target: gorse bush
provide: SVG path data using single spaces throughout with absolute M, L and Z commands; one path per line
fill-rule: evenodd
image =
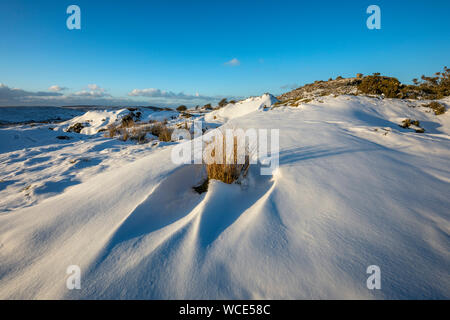
M 219 107 L 223 107 L 228 104 L 228 102 L 226 98 L 224 98 L 218 103 Z
M 425 129 L 420 127 L 420 122 L 417 120 L 412 120 L 408 118 L 408 119 L 403 120 L 401 125 L 398 125 L 403 128 L 408 129 L 412 126 L 416 127 L 414 129 L 416 133 L 424 133 L 425 131 Z
M 384 94 L 388 98 L 396 98 L 400 92 L 400 88 L 401 84 L 399 80 L 395 78 L 391 77 L 387 77 L 378 75 L 371 75 L 363 78 L 361 82 L 358 86 L 358 90 L 362 93 L 369 94 Z
M 413 79 L 413 85 L 405 85 L 400 83 L 398 79 L 391 77 L 382 76 L 378 73 L 374 73 L 373 75 L 364 77 L 358 87 L 359 92 L 367 94 L 383 94 L 389 98 L 409 98 L 416 99 L 420 97 L 428 99 L 439 99 L 450 95 L 450 69 L 444 66 L 444 71 L 435 73 L 435 75 L 430 77 L 423 75 L 420 82 L 417 78 Z M 438 112 L 442 112 L 442 108 Z
M 181 105 L 175 109 L 180 112 L 188 110 L 187 109 L 187 107 L 183 105 Z
M 82 130 L 85 126 L 81 123 L 75 123 L 74 125 L 70 126 L 67 130 L 67 132 L 70 132 L 81 133 Z
M 428 94 L 429 98 L 434 99 L 440 99 L 446 96 L 450 96 L 450 69 L 445 66 L 443 71 L 435 73 L 435 75 L 430 77 L 423 75 L 421 76 L 422 82 L 418 86 L 418 88 Z
M 435 115 L 440 115 L 445 113 L 446 111 L 445 106 L 435 101 L 432 102 L 428 104 L 425 104 L 422 106 L 430 108 L 433 110 L 434 110 Z
M 420 80 L 416 78 L 412 80 L 413 84 L 402 84 L 397 78 L 393 77 L 383 76 L 379 73 L 374 73 L 365 77 L 359 72 L 355 78 L 350 78 L 344 79 L 339 76 L 334 81 L 331 77 L 327 82 L 321 81 L 316 81 L 283 94 L 277 97 L 281 104 L 292 105 L 297 105 L 293 102 L 301 99 L 333 94 L 334 96 L 343 95 L 356 95 L 360 94 L 383 95 L 388 98 L 432 100 L 441 99 L 446 96 L 450 96 L 450 69 L 444 66 L 444 71 L 435 73 L 433 76 L 422 76 Z M 441 107 L 436 113 L 441 114 L 446 110 Z

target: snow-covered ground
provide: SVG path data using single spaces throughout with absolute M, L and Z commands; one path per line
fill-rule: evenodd
M 450 169 L 450 112 L 437 116 L 419 102 L 353 96 L 325 97 L 297 107 L 269 107 L 277 100 L 266 95 L 210 112 L 204 120 L 237 128 L 280 129 L 279 167 L 272 176 L 260 176 L 258 165 L 250 168 L 248 188 L 212 181 L 207 193 L 199 195 L 191 189 L 202 180 L 203 169 L 197 165 L 174 165 L 170 155 L 175 143 L 139 144 L 106 138 L 96 132 L 118 114 L 84 115 L 83 121 L 91 120 L 95 132 L 69 133 L 63 131 L 73 120 L 49 131 L 50 124 L 31 127 L 27 125 L 0 128 L 0 298 L 61 298 L 218 299 L 341 298 L 345 299 L 450 298 Z M 68 290 L 66 286 L 66 268 L 71 265 L 81 266 L 81 290 Z M 366 268 L 375 264 L 381 268 L 381 290 L 368 290 Z M 419 120 L 425 134 L 398 127 L 405 118 Z M 71 140 L 57 140 L 60 134 L 70 136 Z M 442 100 L 449 108 L 449 98 Z

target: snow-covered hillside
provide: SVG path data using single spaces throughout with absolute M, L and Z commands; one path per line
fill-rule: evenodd
M 175 143 L 138 145 L 101 136 L 70 133 L 71 140 L 56 140 L 59 131 L 48 130 L 48 125 L 36 127 L 23 126 L 0 129 L 0 298 L 102 298 L 177 299 L 338 298 L 347 299 L 450 298 L 450 170 L 450 112 L 437 116 L 420 101 L 382 99 L 359 96 L 324 97 L 297 107 L 271 106 L 276 100 L 268 94 L 216 110 L 204 116 L 206 121 L 235 128 L 280 129 L 279 167 L 272 176 L 261 176 L 257 165 L 251 167 L 247 188 L 211 181 L 208 192 L 200 195 L 191 189 L 202 180 L 202 168 L 197 165 L 174 165 L 170 155 Z M 81 290 L 68 290 L 66 286 L 66 268 L 77 264 L 82 271 Z M 381 268 L 382 290 L 368 290 L 366 268 L 375 264 Z M 420 121 L 424 134 L 398 126 L 407 118 Z M 449 108 L 450 98 L 441 101 Z M 93 122 L 96 131 L 100 126 Z

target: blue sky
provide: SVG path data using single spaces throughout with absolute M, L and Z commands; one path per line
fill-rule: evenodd
M 66 1 L 0 0 L 0 105 L 41 104 L 53 105 L 78 103 L 101 104 L 129 103 L 158 105 L 199 104 L 216 100 L 220 97 L 244 97 L 268 92 L 279 94 L 295 86 L 340 75 L 346 77 L 352 76 L 359 72 L 366 74 L 377 72 L 398 77 L 401 81 L 408 82 L 413 78 L 439 71 L 450 61 L 450 0 L 430 0 L 426 1 L 406 0 L 286 1 L 278 0 L 202 1 L 198 0 L 120 1 L 80 0 Z M 370 30 L 366 27 L 367 7 L 376 3 L 381 9 L 381 30 Z M 67 30 L 67 6 L 77 4 L 81 10 L 81 30 Z

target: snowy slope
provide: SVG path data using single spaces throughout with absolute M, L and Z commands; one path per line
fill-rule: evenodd
M 92 135 L 98 133 L 100 130 L 105 129 L 111 124 L 119 122 L 126 115 L 130 114 L 130 110 L 123 108 L 124 109 L 110 110 L 95 110 L 89 111 L 79 116 L 60 124 L 57 128 L 64 130 L 75 124 L 80 123 L 85 126 L 81 131 L 82 134 Z M 158 111 L 142 108 L 135 111 L 140 113 L 139 120 L 145 122 L 152 120 L 157 121 L 163 121 L 178 117 L 179 113 L 176 111 L 162 110 L 164 111 Z
M 252 97 L 238 102 L 233 104 L 228 104 L 222 108 L 209 113 L 205 116 L 205 120 L 211 122 L 225 122 L 232 119 L 243 116 L 249 113 L 259 110 L 263 110 L 269 108 L 278 101 L 273 95 L 267 93 L 259 97 Z
M 450 298 L 450 218 L 449 214 L 450 174 L 450 113 L 436 116 L 418 102 L 345 96 L 329 97 L 294 108 L 280 107 L 264 112 L 251 101 L 240 106 L 253 111 L 234 117 L 224 111 L 220 120 L 232 118 L 226 125 L 236 128 L 280 129 L 280 167 L 269 177 L 260 176 L 258 166 L 251 167 L 248 189 L 213 181 L 207 194 L 197 195 L 191 188 L 201 180 L 202 170 L 197 166 L 176 166 L 170 161 L 171 145 L 133 155 L 133 160 L 96 172 L 51 197 L 31 205 L 0 212 L 0 298 L 141 298 L 205 298 L 345 298 Z M 14 180 L 15 170 L 28 170 L 24 158 L 28 151 L 10 149 L 2 155 L 2 170 L 10 170 L 4 181 Z M 366 267 L 377 264 L 382 270 L 382 290 L 371 291 L 366 288 Z M 82 270 L 81 290 L 68 291 L 66 287 L 66 267 L 77 264 Z M 427 132 L 419 133 L 397 126 L 405 118 L 418 119 Z M 46 151 L 46 156 L 55 159 L 66 154 L 58 145 Z M 82 140 L 102 152 L 98 138 Z M 0 190 L 2 196 L 9 196 L 13 189 L 8 184 Z M 34 159 L 43 155 L 29 152 L 29 158 Z M 2 138 L 11 132 L 1 129 Z M 55 174 L 65 175 L 56 166 Z

